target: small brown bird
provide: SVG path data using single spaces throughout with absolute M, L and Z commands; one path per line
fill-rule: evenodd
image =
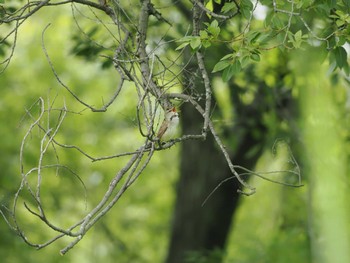
M 166 111 L 164 119 L 161 125 L 157 134 L 157 137 L 159 140 L 164 139 L 169 139 L 174 136 L 177 127 L 179 122 L 179 115 L 174 106 L 173 108 L 169 109 Z

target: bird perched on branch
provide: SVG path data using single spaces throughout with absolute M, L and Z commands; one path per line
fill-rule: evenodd
M 179 122 L 179 115 L 175 107 L 171 107 L 173 108 L 168 109 L 165 113 L 164 119 L 161 125 L 157 134 L 157 138 L 160 140 L 169 139 L 174 136 L 177 127 Z

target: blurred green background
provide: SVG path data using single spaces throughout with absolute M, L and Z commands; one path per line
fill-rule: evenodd
M 260 63 L 254 66 L 254 74 L 270 89 L 281 84 L 291 90 L 298 117 L 280 122 L 274 114 L 268 113 L 262 115 L 269 128 L 269 136 L 255 169 L 262 172 L 283 170 L 290 165 L 294 170 L 296 166 L 292 159 L 293 155 L 300 165 L 303 187 L 295 188 L 275 184 L 254 176 L 250 178 L 250 184 L 257 188 L 257 193 L 248 197 L 242 197 L 236 210 L 225 251 L 211 252 L 224 254 L 224 262 L 348 262 L 350 238 L 349 173 L 350 168 L 349 111 L 350 88 L 345 76 L 328 72 L 328 65 L 320 61 L 318 52 L 291 52 L 286 59 L 278 50 L 273 50 L 263 55 Z M 76 27 L 69 8 L 53 8 L 40 11 L 19 29 L 16 50 L 9 67 L 0 76 L 0 86 L 2 94 L 0 98 L 0 145 L 1 150 L 0 201 L 2 206 L 10 207 L 21 180 L 19 159 L 21 142 L 33 120 L 26 112 L 29 108 L 32 115 L 37 116 L 39 112 L 37 101 L 40 96 L 44 99 L 46 108 L 50 107 L 59 109 L 66 105 L 69 111 L 57 137 L 64 144 L 77 145 L 94 157 L 105 156 L 136 149 L 142 141 L 135 116 L 136 110 L 136 93 L 132 85 L 123 89 L 119 99 L 104 113 L 94 113 L 85 109 L 57 82 L 43 52 L 41 37 L 46 24 L 51 23 L 45 34 L 45 47 L 60 79 L 86 102 L 97 107 L 101 105 L 111 97 L 118 83 L 114 69 L 101 67 L 101 59 L 87 61 L 71 52 L 77 46 L 73 40 Z M 25 244 L 6 224 L 4 220 L 0 219 L 0 257 L 2 262 L 146 262 L 161 262 L 166 258 L 176 195 L 175 189 L 179 173 L 181 143 L 168 150 L 157 152 L 146 170 L 109 213 L 93 227 L 78 245 L 65 256 L 59 255 L 59 250 L 69 243 L 70 238 L 64 238 L 41 250 L 37 250 Z M 50 219 L 62 227 L 67 227 L 78 220 L 101 199 L 115 173 L 129 160 L 125 157 L 93 163 L 73 149 L 57 149 L 61 164 L 67 165 L 79 175 L 87 190 L 74 174 L 64 170 L 48 169 L 43 179 L 42 197 Z M 25 194 L 18 203 L 18 222 L 30 239 L 39 243 L 52 236 L 52 232 L 24 209 Z M 215 119 L 220 131 L 220 123 L 234 122 L 236 117 L 232 111 L 229 87 L 215 75 L 213 82 L 215 98 L 222 112 L 222 119 Z M 27 171 L 38 163 L 38 149 L 43 133 L 34 129 L 24 146 L 24 170 Z M 256 87 L 243 73 L 235 79 L 238 83 L 251 84 L 243 97 L 248 103 Z M 56 126 L 60 111 L 52 111 L 50 116 L 43 119 L 42 126 Z M 206 257 L 194 252 L 189 257 L 188 262 L 211 262 L 210 255 Z M 234 138 L 235 134 L 230 134 L 225 142 L 228 148 L 233 148 L 237 143 Z M 276 155 L 273 154 L 273 144 L 280 139 L 284 142 Z M 279 70 L 289 72 L 281 79 L 276 75 Z M 282 175 L 276 179 L 289 181 Z

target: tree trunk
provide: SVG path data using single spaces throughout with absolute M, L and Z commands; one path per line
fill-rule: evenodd
M 185 262 L 186 255 L 192 252 L 203 253 L 207 255 L 217 249 L 223 251 L 229 234 L 233 214 L 238 204 L 240 195 L 236 192 L 241 186 L 235 178 L 221 185 L 219 189 L 210 197 L 202 208 L 202 203 L 219 183 L 232 176 L 222 153 L 216 144 L 213 138 L 210 134 L 205 141 L 186 141 L 182 143 L 180 171 L 180 176 L 177 186 L 177 198 L 175 206 L 170 242 L 166 263 L 178 263 Z M 261 107 L 265 102 L 260 96 L 264 89 L 260 89 L 256 95 L 256 100 L 249 105 L 245 105 L 241 102 L 237 93 L 232 93 L 231 99 L 238 117 L 235 121 L 240 125 L 226 134 L 240 133 L 240 142 L 235 149 L 231 149 L 231 155 L 233 162 L 252 170 L 262 150 L 262 146 L 254 154 L 247 156 L 247 152 L 258 145 L 263 146 L 262 140 L 264 137 L 265 127 L 262 123 L 262 112 Z M 185 103 L 181 108 L 181 113 L 180 117 L 183 134 L 199 134 L 203 124 L 203 117 L 192 107 Z M 204 95 L 204 86 L 201 80 L 195 79 L 198 67 L 197 63 L 193 60 L 187 66 L 185 71 L 191 74 L 186 80 L 194 81 L 185 85 L 187 93 L 193 92 Z M 225 54 L 225 48 L 217 51 L 208 58 L 212 61 L 217 61 Z M 221 262 L 223 253 L 215 253 L 215 259 L 211 258 L 213 262 Z M 187 52 L 184 61 L 189 61 L 193 54 Z M 214 9 L 221 9 L 224 2 L 219 6 L 214 4 Z M 218 106 L 214 114 L 219 112 Z M 230 90 L 236 90 L 236 86 Z M 255 134 L 261 134 L 260 138 Z
M 177 188 L 177 195 L 169 251 L 166 263 L 180 263 L 185 261 L 186 254 L 194 251 L 207 254 L 214 249 L 224 250 L 229 232 L 233 214 L 237 206 L 240 195 L 236 192 L 240 186 L 237 180 L 233 179 L 223 184 L 209 199 L 202 208 L 201 204 L 215 187 L 223 180 L 232 176 L 223 155 L 218 148 L 212 136 L 208 136 L 206 141 L 187 141 L 182 144 L 180 176 Z M 240 127 L 244 132 L 237 149 L 231 149 L 234 154 L 232 158 L 233 162 L 252 170 L 261 152 L 261 149 L 249 157 L 245 154 L 252 148 L 261 143 L 261 137 L 256 137 L 257 133 L 264 134 L 265 128 L 261 123 L 261 117 L 262 111 L 254 103 L 244 108 L 243 104 L 237 103 L 241 114 L 239 119 Z M 199 133 L 203 119 L 191 106 L 185 104 L 181 110 L 181 117 L 183 134 L 194 134 Z M 216 253 L 215 262 L 220 262 L 222 253 Z M 258 99 L 259 103 L 264 100 Z
M 345 153 L 341 150 L 345 142 L 344 138 L 341 134 L 343 123 L 338 123 L 341 118 L 340 108 L 335 105 L 334 98 L 338 87 L 332 86 L 328 79 L 326 70 L 318 59 L 319 55 L 310 51 L 297 54 L 295 61 L 297 66 L 295 72 L 298 77 L 297 86 L 300 93 L 300 109 L 302 117 L 301 128 L 304 146 L 304 163 L 309 181 L 309 215 L 312 262 L 324 263 L 335 262 L 343 263 L 350 262 L 350 239 L 349 199 L 348 189 L 349 181 L 346 169 L 347 160 Z M 308 61 L 307 68 L 301 66 L 304 61 Z
M 181 153 L 181 166 L 180 170 L 181 174 L 177 187 L 177 199 L 175 208 L 173 226 L 167 263 L 184 262 L 184 258 L 187 252 L 195 251 L 210 250 L 216 248 L 223 248 L 226 240 L 231 221 L 233 211 L 237 204 L 238 199 L 237 190 L 237 182 L 233 180 L 223 185 L 208 201 L 203 207 L 201 205 L 205 199 L 215 187 L 224 179 L 231 175 L 222 155 L 216 148 L 212 137 L 211 136 L 205 141 L 188 141 L 183 143 Z M 196 115 L 191 109 L 185 106 L 182 110 L 183 130 L 184 134 L 188 133 L 198 121 L 201 117 Z

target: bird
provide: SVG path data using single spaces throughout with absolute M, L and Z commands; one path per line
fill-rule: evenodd
M 173 137 L 176 131 L 176 129 L 179 123 L 179 115 L 175 107 L 171 107 L 173 108 L 169 108 L 165 113 L 164 119 L 158 131 L 157 135 L 157 139 L 160 140 L 169 139 Z

